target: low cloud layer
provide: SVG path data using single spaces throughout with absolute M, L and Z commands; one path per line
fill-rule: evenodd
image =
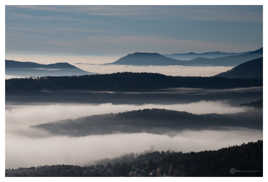
M 121 104 L 115 105 L 110 103 L 102 104 L 44 104 L 22 105 L 6 105 L 6 117 L 8 125 L 13 123 L 20 124 L 38 124 L 57 121 L 57 120 L 72 119 L 93 115 L 99 114 L 112 113 L 116 113 L 134 110 L 143 109 L 149 109 L 153 108 L 166 109 L 178 111 L 184 111 L 196 114 L 201 114 L 216 113 L 220 114 L 229 113 L 234 113 L 246 111 L 249 107 L 239 107 L 231 106 L 223 102 L 213 102 L 202 101 L 198 102 L 184 104 L 168 104 L 170 105 L 162 104 L 149 104 L 137 105 Z
M 100 65 L 81 64 L 77 64 L 75 65 L 82 69 L 88 71 L 96 70 L 97 73 L 104 74 L 118 72 L 144 72 L 159 73 L 167 75 L 178 76 L 213 76 L 226 71 L 230 70 L 232 67 L 226 66 L 209 66 L 205 67 L 189 66 L 136 66 L 116 65 L 104 65 L 106 66 Z
M 100 159 L 117 157 L 124 154 L 131 153 L 140 153 L 149 150 L 171 150 L 187 152 L 192 151 L 210 150 L 244 143 L 250 141 L 255 141 L 262 138 L 262 133 L 255 130 L 237 130 L 219 131 L 208 130 L 204 131 L 185 131 L 174 137 L 170 137 L 162 135 L 156 135 L 143 133 L 137 134 L 121 134 L 98 136 L 81 137 L 77 138 L 65 137 L 36 138 L 32 138 L 17 136 L 8 136 L 6 142 L 6 168 L 28 167 L 41 165 L 64 164 L 73 164 L 84 165 Z
M 194 66 L 138 66 L 116 65 L 101 65 L 104 64 L 111 63 L 116 61 L 121 57 L 126 55 L 126 53 L 119 56 L 89 56 L 59 55 L 49 56 L 45 55 L 19 54 L 15 54 L 7 55 L 7 59 L 19 61 L 29 61 L 36 62 L 42 64 L 46 64 L 60 62 L 67 62 L 76 66 L 85 71 L 92 73 L 102 74 L 106 74 L 118 72 L 144 72 L 159 73 L 167 75 L 178 76 L 212 76 L 232 69 L 232 66 L 208 66 L 204 67 Z M 12 78 L 10 75 L 7 79 Z
M 6 125 L 7 129 L 6 142 L 6 168 L 28 167 L 41 165 L 64 164 L 73 164 L 84 165 L 100 159 L 117 157 L 129 153 L 140 153 L 150 149 L 159 150 L 172 150 L 188 152 L 189 151 L 198 151 L 212 149 L 216 149 L 249 141 L 254 141 L 262 138 L 262 132 L 257 130 L 247 129 L 232 129 L 225 131 L 208 130 L 196 131 L 185 130 L 177 133 L 171 137 L 166 135 L 162 135 L 143 133 L 123 134 L 101 135 L 94 135 L 83 137 L 76 137 L 54 136 L 44 131 L 29 128 L 32 125 L 46 123 L 66 119 L 73 119 L 89 115 L 120 112 L 137 109 L 157 107 L 158 108 L 166 108 L 174 110 L 186 111 L 198 114 L 214 112 L 217 113 L 231 113 L 244 111 L 248 109 L 247 107 L 235 107 L 219 102 L 196 102 L 198 103 L 165 105 L 156 104 L 136 105 L 126 105 L 100 104 L 96 105 L 92 104 L 47 104 L 41 103 L 37 105 L 15 105 L 10 103 L 6 105 Z

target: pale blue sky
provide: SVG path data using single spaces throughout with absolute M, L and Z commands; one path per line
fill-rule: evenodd
M 94 55 L 98 56 L 121 55 L 136 51 L 168 53 L 195 51 L 199 52 L 204 51 L 242 51 L 256 49 L 262 47 L 262 6 L 6 6 L 6 53 L 11 54 L 15 53 L 55 55 Z

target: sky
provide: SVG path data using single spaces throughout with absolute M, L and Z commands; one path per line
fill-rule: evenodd
M 124 55 L 135 52 L 158 52 L 163 54 L 185 52 L 193 51 L 197 52 L 212 51 L 229 51 L 236 52 L 252 50 L 262 47 L 262 30 L 263 26 L 262 15 L 262 6 L 6 6 L 6 56 L 17 55 L 37 55 L 56 56 L 67 55 L 94 56 L 117 56 Z

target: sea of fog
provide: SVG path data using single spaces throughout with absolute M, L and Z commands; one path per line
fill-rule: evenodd
M 173 76 L 213 76 L 226 71 L 230 70 L 232 67 L 224 66 L 207 66 L 203 67 L 199 66 L 139 66 L 117 65 L 106 65 L 78 63 L 79 64 L 75 63 L 74 65 L 85 71 L 89 72 L 91 74 L 109 74 L 119 72 L 136 72 L 140 73 L 143 72 L 154 73 L 158 73 Z M 30 76 L 7 75 L 6 74 L 6 79 L 19 78 L 25 78 Z
M 76 63 L 75 65 L 80 68 L 86 71 L 101 74 L 107 74 L 117 72 L 144 72 L 159 73 L 167 75 L 176 76 L 213 76 L 226 71 L 230 70 L 232 67 L 228 66 L 203 66 L 205 67 L 199 66 L 147 66 L 140 66 L 118 65 L 100 65 L 96 64 Z
M 232 129 L 224 131 L 222 130 L 208 130 L 196 131 L 186 130 L 179 132 L 174 136 L 161 135 L 144 133 L 124 134 L 93 135 L 82 137 L 75 137 L 55 136 L 42 130 L 35 129 L 29 126 L 67 119 L 73 119 L 85 116 L 108 113 L 116 113 L 140 109 L 151 108 L 163 108 L 173 110 L 190 112 L 195 114 L 218 113 L 220 114 L 242 112 L 251 109 L 247 107 L 235 107 L 223 102 L 207 102 L 203 101 L 186 104 L 178 104 L 166 105 L 158 104 L 130 105 L 114 105 L 110 103 L 102 104 L 46 104 L 42 103 L 31 105 L 19 105 L 7 103 L 6 108 L 6 168 L 28 167 L 41 165 L 64 164 L 72 164 L 85 165 L 101 159 L 117 157 L 130 153 L 140 153 L 150 150 L 171 150 L 184 152 L 217 149 L 250 141 L 255 141 L 262 138 L 262 132 L 257 130 L 249 129 Z
M 55 56 L 37 55 L 17 55 L 8 55 L 6 59 L 21 61 L 29 61 L 36 62 L 42 64 L 48 64 L 60 62 L 67 62 L 82 69 L 91 73 L 103 74 L 107 74 L 117 72 L 147 72 L 158 73 L 175 76 L 212 76 L 217 74 L 231 69 L 233 67 L 227 66 L 204 66 L 206 67 L 198 66 L 173 66 L 175 65 L 169 66 L 138 66 L 116 65 L 110 65 L 106 63 L 111 63 L 115 61 L 125 55 L 115 56 L 84 56 L 62 55 Z M 16 75 L 6 75 L 6 79 L 17 77 Z
M 217 149 L 250 141 L 255 141 L 262 138 L 262 132 L 258 130 L 240 128 L 225 130 L 204 130 L 198 131 L 186 130 L 179 132 L 173 136 L 143 133 L 98 135 L 93 135 L 82 137 L 77 137 L 55 136 L 42 130 L 30 127 L 30 126 L 67 119 L 75 119 L 81 117 L 99 114 L 112 113 L 116 113 L 141 109 L 154 108 L 188 112 L 196 114 L 218 113 L 219 114 L 244 112 L 251 109 L 247 107 L 236 107 L 220 101 L 214 102 L 201 101 L 187 104 L 148 104 L 138 105 L 103 103 L 104 104 L 58 103 L 39 103 L 26 105 L 6 102 L 6 168 L 12 168 L 59 164 L 72 164 L 85 165 L 101 159 L 117 157 L 130 153 L 140 153 L 150 150 L 170 150 L 186 152 Z M 177 76 L 211 76 L 231 69 L 231 67 L 221 67 L 165 66 L 135 66 L 113 65 L 102 65 L 114 61 L 122 56 L 113 57 L 73 56 L 65 55 L 58 56 L 22 55 L 9 56 L 7 59 L 22 61 L 31 61 L 43 64 L 62 62 L 67 62 L 76 66 L 88 72 L 101 74 L 119 72 L 151 72 Z M 17 77 L 16 75 L 8 75 L 6 79 Z
M 251 141 L 255 141 L 262 138 L 262 134 L 254 130 L 250 130 L 239 130 L 217 131 L 212 130 L 192 131 L 183 131 L 174 137 L 170 137 L 165 135 L 159 135 L 143 133 L 131 134 L 121 134 L 90 136 L 74 138 L 68 137 L 48 137 L 38 138 L 22 137 L 17 135 L 11 136 L 7 135 L 6 148 L 6 168 L 29 167 L 43 165 L 66 164 L 70 164 L 85 165 L 98 160 L 109 158 L 118 157 L 125 154 L 134 153 L 140 153 L 151 149 L 156 150 L 169 150 L 186 152 L 213 149 L 217 149 L 228 146 L 240 144 Z

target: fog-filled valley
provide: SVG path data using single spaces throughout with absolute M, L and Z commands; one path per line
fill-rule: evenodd
M 253 78 L 226 78 L 213 76 L 224 72 L 228 75 L 232 67 L 168 66 L 151 66 L 97 65 L 83 64 L 88 67 L 87 72 L 96 72 L 88 76 L 40 77 L 35 78 L 15 76 L 19 79 L 11 79 L 9 74 L 6 80 L 6 169 L 50 165 L 73 165 L 86 166 L 98 164 L 102 161 L 110 160 L 132 154 L 138 155 L 158 151 L 189 152 L 197 152 L 207 150 L 217 150 L 222 148 L 254 141 L 262 140 L 262 80 L 254 76 L 261 73 L 252 72 Z M 241 66 L 242 73 L 245 68 Z M 80 69 L 82 64 L 77 64 Z M 124 73 L 113 73 L 118 71 Z M 240 75 L 241 71 L 235 75 Z
M 93 93 L 97 99 L 97 103 L 90 99 L 80 102 L 74 98 L 68 99 L 68 95 L 74 95 L 74 93 L 55 96 L 61 98 L 49 100 L 48 95 L 29 95 L 23 98 L 15 99 L 22 96 L 16 97 L 8 94 L 6 102 L 6 132 L 7 136 L 6 143 L 6 168 L 29 167 L 43 165 L 64 164 L 87 165 L 102 159 L 117 157 L 125 154 L 134 153 L 142 153 L 149 150 L 180 151 L 184 152 L 217 149 L 224 147 L 262 139 L 262 106 L 240 105 L 263 99 L 261 98 L 262 88 L 248 88 L 246 89 L 206 90 L 194 89 L 185 89 L 158 91 L 150 93 L 131 92 L 115 93 L 105 92 Z M 107 132 L 96 134 L 80 136 L 71 135 L 60 135 L 45 129 L 35 127 L 43 124 L 55 123 L 65 120 L 75 120 L 80 118 L 113 113 L 116 114 L 142 110 L 146 109 L 161 109 L 174 111 L 191 113 L 197 115 L 218 114 L 218 117 L 226 115 L 234 115 L 234 118 L 239 122 L 239 115 L 243 116 L 240 120 L 249 119 L 250 122 L 259 123 L 259 127 L 228 127 L 224 129 L 211 128 L 207 122 L 201 129 L 193 130 L 188 127 L 174 130 L 170 128 L 170 132 L 159 132 L 153 133 L 146 131 L 146 127 L 129 133 L 126 126 L 126 132 Z M 184 95 L 184 99 L 170 99 L 177 95 Z M 151 94 L 158 94 L 148 99 L 143 99 Z M 116 100 L 123 94 L 126 96 L 120 101 Z M 87 92 L 86 95 L 80 94 L 79 97 L 85 98 L 88 94 Z M 94 126 L 101 129 L 104 125 Z M 106 98 L 115 98 L 108 102 Z M 237 96 L 236 102 L 231 101 Z M 198 97 L 191 99 L 197 93 Z M 133 119 L 133 128 L 135 125 L 135 119 Z M 138 116 L 133 116 L 139 121 Z M 139 97 L 138 101 L 134 99 Z
M 263 71 L 263 48 L 242 52 L 224 52 L 216 51 L 200 53 L 191 52 L 187 53 L 164 54 L 152 52 L 139 52 L 129 53 L 119 57 L 98 57 L 86 56 L 74 57 L 70 56 L 50 57 L 15 57 L 9 56 L 6 60 L 6 167 L 8 176 L 39 176 L 62 175 L 54 172 L 63 169 L 63 176 L 106 176 L 141 176 L 164 176 L 168 173 L 175 176 L 192 175 L 204 175 L 208 174 L 228 176 L 229 164 L 239 161 L 238 166 L 243 165 L 249 167 L 253 165 L 260 169 L 261 157 L 251 156 L 252 160 L 246 160 L 245 164 L 237 159 L 231 160 L 238 153 L 227 149 L 226 154 L 221 152 L 222 148 L 240 145 L 235 151 L 241 150 L 245 153 L 257 152 L 259 156 L 262 151 L 259 147 L 261 146 L 263 123 L 263 96 L 263 84 L 262 79 Z M 196 167 L 206 170 L 206 161 L 199 165 L 194 156 L 186 157 L 194 152 L 198 156 L 203 156 L 203 151 L 214 150 L 217 155 L 226 155 L 228 161 L 223 172 L 219 166 L 199 174 Z M 176 154 L 181 155 L 182 165 L 173 164 L 178 158 L 165 164 L 169 157 L 173 158 Z M 71 165 L 74 174 L 68 172 L 64 165 Z M 190 168 L 185 160 L 194 160 Z M 144 156 L 145 165 L 137 159 Z M 144 167 L 134 167 L 135 174 L 131 172 L 134 165 L 140 165 Z M 172 173 L 172 164 L 178 167 Z M 122 164 L 133 167 L 123 169 Z M 109 161 L 121 161 L 115 162 L 112 168 Z M 85 170 L 82 174 L 78 173 L 80 169 Z M 213 158 L 213 154 L 208 152 L 208 156 Z M 248 142 L 256 142 L 251 144 L 241 145 Z M 163 167 L 166 172 L 159 172 Z M 156 157 L 151 160 L 151 155 Z M 214 169 L 221 172 L 213 172 Z
M 11 71 L 21 69 L 16 65 L 24 65 L 26 70 L 16 71 L 23 75 L 6 75 L 6 176 L 146 176 L 165 176 L 164 172 L 157 174 L 157 165 L 172 176 L 213 175 L 230 176 L 228 164 L 236 166 L 244 165 L 249 169 L 253 165 L 262 170 L 260 163 L 262 150 L 256 147 L 261 145 L 263 124 L 263 115 L 262 58 L 246 62 L 234 67 L 184 66 L 143 66 L 104 64 L 100 65 L 81 64 L 77 67 L 67 63 L 49 64 L 24 63 L 9 61 L 12 67 Z M 200 157 L 208 155 L 213 158 L 213 154 L 202 152 L 212 150 L 219 155 L 226 155 L 229 162 L 225 165 L 223 173 L 219 167 L 206 170 L 205 163 L 199 164 Z M 232 158 L 239 153 L 221 148 L 240 145 L 235 151 L 243 151 L 247 153 L 257 152 L 259 157 L 250 156 L 253 160 L 246 160 L 245 164 L 239 159 L 233 160 Z M 177 155 L 181 155 L 182 164 L 170 171 L 170 165 L 177 165 L 176 160 L 164 162 Z M 47 70 L 35 71 L 39 67 L 52 69 L 60 67 L 63 71 L 53 73 Z M 196 166 L 208 172 L 197 173 Z M 64 67 L 71 68 L 75 72 L 68 72 Z M 148 166 L 144 168 L 140 166 L 132 169 L 134 165 Z M 193 160 L 189 168 L 187 160 Z M 89 67 L 81 70 L 81 65 Z M 242 145 L 248 142 L 256 142 L 252 144 Z M 123 164 L 131 167 L 123 168 Z M 221 150 L 228 151 L 222 154 Z M 220 161 L 212 159 L 216 163 Z M 258 172 L 254 176 L 262 174 Z M 72 172 L 68 171 L 70 166 Z
M 5 114 L 6 155 L 5 166 L 6 177 L 33 176 L 53 177 L 80 176 L 86 177 L 93 176 L 192 176 L 263 176 L 263 61 L 263 7 L 259 5 L 245 6 L 178 6 L 116 6 L 81 5 L 73 6 L 54 5 L 44 6 L 7 6 L 5 8 L 6 17 L 5 46 Z
M 122 65 L 102 64 L 98 63 L 98 64 L 89 63 L 85 61 L 83 62 L 70 62 L 70 64 L 74 65 L 78 68 L 85 71 L 97 74 L 107 74 L 119 72 L 132 72 L 141 73 L 145 72 L 152 73 L 159 73 L 174 76 L 213 76 L 226 71 L 230 70 L 234 66 L 204 66 L 206 67 L 198 66 L 175 66 L 177 65 L 169 66 L 144 66 Z M 33 76 L 38 76 L 42 74 L 38 73 L 35 73 L 39 70 L 32 71 L 27 74 L 27 70 L 22 73 L 23 74 L 18 75 L 15 70 L 13 70 L 6 74 L 6 79 L 17 78 L 23 78 Z M 56 70 L 46 70 L 51 72 L 46 74 L 48 75 L 49 74 L 53 75 Z M 66 71 L 66 75 L 71 75 L 72 73 Z M 67 60 L 62 59 L 62 62 L 65 62 Z M 44 74 L 43 72 L 43 76 L 47 76 Z M 20 61 L 22 60 L 17 60 Z M 27 60 L 30 61 L 32 60 Z
M 133 72 L 140 73 L 144 72 L 151 73 L 157 73 L 175 76 L 213 76 L 226 71 L 242 63 L 262 57 L 263 50 L 261 47 L 260 49 L 237 53 L 217 52 L 212 52 L 196 53 L 192 52 L 188 53 L 180 53 L 167 55 L 163 55 L 159 53 L 149 52 L 137 52 L 125 55 L 115 57 L 111 56 L 110 57 L 98 56 L 72 56 L 67 57 L 65 56 L 37 56 L 27 55 L 29 56 L 13 55 L 9 56 L 6 62 L 6 72 L 7 76 L 6 79 L 18 77 L 41 76 L 63 76 L 80 75 L 92 73 L 93 69 L 95 74 L 107 74 L 119 72 Z
M 87 165 L 102 159 L 118 157 L 125 154 L 134 153 L 142 153 L 146 151 L 165 151 L 169 150 L 174 151 L 180 151 L 184 152 L 210 150 L 245 143 L 251 141 L 256 141 L 263 138 L 261 132 L 255 130 L 241 129 L 225 131 L 221 130 L 185 131 L 179 133 L 175 136 L 171 137 L 169 136 L 144 133 L 128 134 L 96 135 L 84 137 L 61 137 L 57 136 L 43 137 L 33 137 L 17 135 L 7 136 L 6 153 L 6 168 L 11 168 L 26 167 L 46 165 L 64 164 L 83 165 Z

